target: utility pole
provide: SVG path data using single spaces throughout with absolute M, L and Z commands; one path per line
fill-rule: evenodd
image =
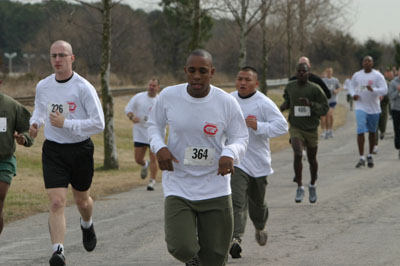
M 35 54 L 32 54 L 24 53 L 23 56 L 27 61 L 27 73 L 30 73 L 31 71 L 31 61 L 34 57 L 35 59 Z
M 8 53 L 4 53 L 4 56 L 9 59 L 9 74 L 13 73 L 12 72 L 12 59 L 16 57 L 17 55 L 17 53 L 15 52 L 10 54 Z

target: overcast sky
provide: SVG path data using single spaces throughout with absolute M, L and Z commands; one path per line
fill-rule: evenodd
M 390 42 L 394 38 L 400 38 L 400 23 L 395 19 L 400 17 L 400 0 L 350 0 L 350 7 L 348 8 L 346 16 L 348 17 L 349 25 L 344 28 L 359 41 L 363 42 L 369 38 L 372 38 L 378 41 Z M 134 8 L 141 8 L 147 11 L 158 7 L 159 0 L 122 0 L 123 3 L 129 4 Z M 39 2 L 42 0 L 18 0 L 22 2 Z

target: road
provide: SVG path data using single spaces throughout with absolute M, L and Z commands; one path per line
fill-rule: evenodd
M 253 226 L 249 222 L 242 242 L 243 258 L 235 260 L 230 259 L 227 265 L 266 266 L 373 266 L 400 265 L 400 168 L 397 153 L 393 146 L 393 133 L 391 121 L 389 119 L 387 134 L 384 140 L 380 142 L 380 152 L 375 158 L 375 167 L 359 169 L 354 167 L 358 160 L 354 116 L 353 112 L 349 112 L 346 125 L 336 131 L 333 139 L 320 141 L 318 157 L 320 170 L 317 184 L 318 200 L 317 204 L 310 204 L 307 199 L 308 191 L 304 202 L 299 204 L 294 203 L 296 186 L 292 181 L 292 149 L 273 154 L 273 166 L 275 173 L 269 177 L 267 196 L 270 212 L 268 224 L 269 239 L 266 247 L 260 247 L 255 243 Z M 137 188 L 125 193 L 117 194 L 95 202 L 94 222 L 98 238 L 98 246 L 94 252 L 88 254 L 82 247 L 78 213 L 75 207 L 68 207 L 66 211 L 67 221 L 67 231 L 65 243 L 67 265 L 82 266 L 128 266 L 183 265 L 171 257 L 166 250 L 163 231 L 163 198 L 160 183 L 154 192 L 147 192 L 144 187 Z M 0 266 L 35 266 L 48 265 L 51 247 L 47 227 L 47 214 L 43 213 L 6 225 L 0 239 Z M 304 161 L 304 179 L 308 185 L 309 178 L 308 163 Z

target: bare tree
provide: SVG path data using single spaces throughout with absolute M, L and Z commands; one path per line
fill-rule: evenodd
M 247 50 L 246 46 L 247 38 L 248 34 L 252 31 L 254 27 L 258 25 L 263 18 L 262 14 L 261 16 L 263 3 L 268 0 L 223 0 L 230 13 L 233 17 L 240 30 L 239 35 L 240 50 L 239 59 L 239 68 L 243 67 L 246 63 L 247 55 Z
M 103 134 L 104 138 L 104 169 L 118 169 L 119 167 L 115 136 L 114 127 L 114 108 L 113 98 L 111 94 L 110 81 L 111 43 L 111 9 L 121 1 L 114 2 L 111 0 L 102 0 L 101 5 L 93 5 L 81 0 L 75 0 L 75 1 L 99 11 L 102 15 L 102 23 L 103 27 L 102 32 L 102 55 L 100 75 L 101 75 L 101 90 L 102 102 L 105 119 L 105 129 Z

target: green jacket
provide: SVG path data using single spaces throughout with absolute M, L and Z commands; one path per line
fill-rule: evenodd
M 329 109 L 328 101 L 325 94 L 320 87 L 316 84 L 308 81 L 304 86 L 299 86 L 297 81 L 292 81 L 286 85 L 283 96 L 285 103 L 289 108 L 290 112 L 289 115 L 289 119 L 290 125 L 303 130 L 308 131 L 313 131 L 318 129 L 320 117 L 326 115 Z M 306 116 L 301 116 L 295 115 L 295 109 L 305 105 L 300 102 L 299 98 L 307 98 L 312 104 L 310 108 L 310 114 Z
M 22 133 L 25 138 L 25 142 L 24 146 L 28 147 L 33 145 L 33 139 L 29 135 L 29 120 L 31 116 L 30 112 L 23 106 L 12 98 L 4 94 L 0 93 L 0 160 L 4 160 L 10 158 L 14 154 L 16 147 L 16 143 L 14 137 L 14 132 Z

